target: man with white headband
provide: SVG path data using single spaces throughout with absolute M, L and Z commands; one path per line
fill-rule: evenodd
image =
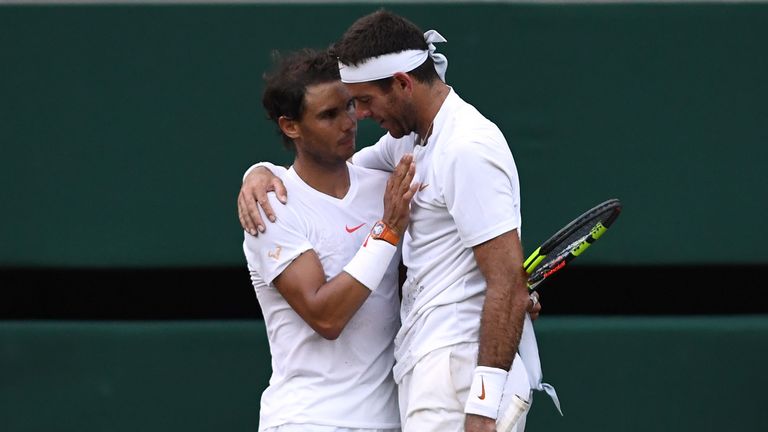
M 519 183 L 515 163 L 506 141 L 499 128 L 462 99 L 445 83 L 446 57 L 436 53 L 434 43 L 446 40 L 434 30 L 424 33 L 406 19 L 382 10 L 358 19 L 333 48 L 339 60 L 340 77 L 355 98 L 358 118 L 372 118 L 389 132 L 374 145 L 358 151 L 353 158 L 354 165 L 391 171 L 404 153 L 413 153 L 419 190 L 411 202 L 411 220 L 403 239 L 403 260 L 408 274 L 402 289 L 401 328 L 396 337 L 394 377 L 398 387 L 402 427 L 404 432 L 445 431 L 523 431 L 531 400 L 531 389 L 546 390 L 556 401 L 552 387 L 542 383 L 535 338 L 527 309 L 538 313 L 540 306 L 527 292 L 520 235 L 521 220 Z M 255 233 L 258 210 L 250 200 L 264 192 L 265 176 L 255 181 L 247 176 L 238 201 L 242 225 Z

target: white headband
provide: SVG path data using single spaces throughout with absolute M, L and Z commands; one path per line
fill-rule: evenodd
M 428 50 L 407 50 L 395 53 L 391 53 L 371 58 L 356 66 L 339 63 L 339 67 L 342 83 L 357 83 L 373 81 L 390 77 L 399 72 L 410 72 L 425 62 L 428 56 L 432 57 L 435 69 L 441 80 L 445 81 L 445 73 L 447 69 L 447 59 L 445 55 L 436 53 L 436 48 L 433 43 L 447 42 L 447 40 L 435 30 L 430 30 L 424 33 L 425 40 L 428 44 Z

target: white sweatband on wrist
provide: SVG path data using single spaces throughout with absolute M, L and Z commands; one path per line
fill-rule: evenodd
M 276 175 L 277 173 L 276 172 L 277 166 L 271 163 L 271 162 L 263 161 L 265 162 L 260 162 L 253 165 L 246 170 L 243 176 L 242 181 L 244 182 L 248 175 L 255 169 L 259 167 L 263 167 L 267 169 Z
M 378 287 L 398 248 L 384 240 L 376 240 L 366 236 L 366 240 L 352 259 L 343 269 L 346 272 L 373 292 Z
M 483 366 L 477 366 L 474 371 L 473 380 L 464 410 L 465 414 L 474 414 L 494 419 L 497 418 L 503 392 L 508 375 L 508 371 L 502 369 Z

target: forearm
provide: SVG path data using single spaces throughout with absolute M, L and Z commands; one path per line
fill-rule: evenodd
M 486 281 L 486 295 L 481 316 L 480 331 L 480 344 L 478 356 L 478 365 L 498 368 L 508 370 L 512 363 L 520 340 L 525 315 L 529 302 L 526 284 L 526 275 L 522 266 L 522 249 L 516 229 L 475 247 L 474 251 L 478 266 Z
M 366 168 L 387 171 L 392 171 L 395 167 L 386 162 L 377 148 L 372 146 L 359 149 L 350 160 L 352 164 Z
M 524 281 L 521 274 L 507 275 L 506 280 L 492 280 L 487 284 L 486 297 L 482 311 L 480 329 L 480 341 L 478 357 L 478 365 L 492 367 L 506 370 L 510 369 L 521 338 L 524 317 L 528 306 L 528 298 L 524 295 L 519 295 L 521 288 L 525 290 Z
M 275 286 L 290 305 L 304 320 L 311 327 L 322 336 L 328 339 L 335 339 L 371 293 L 385 280 L 384 289 L 394 289 L 394 275 L 387 276 L 387 271 L 396 252 L 397 248 L 381 240 L 369 239 L 358 251 L 342 272 L 327 281 L 319 257 L 313 249 L 303 253 L 290 264 L 274 281 Z
M 392 172 L 403 155 L 413 151 L 413 142 L 406 139 L 397 140 L 387 133 L 379 139 L 375 144 L 362 148 L 355 153 L 351 159 L 353 164 L 359 166 L 371 169 Z
M 337 338 L 347 323 L 373 291 L 344 271 L 327 281 L 321 262 L 315 250 L 308 250 L 298 257 L 274 279 L 273 284 L 291 307 L 305 322 L 324 338 L 331 339 Z
M 343 272 L 316 288 L 314 295 L 307 298 L 307 312 L 304 318 L 312 328 L 324 337 L 330 339 L 336 339 L 343 329 L 369 296 L 371 291 L 347 273 Z
M 496 425 L 491 419 L 497 418 L 505 383 L 520 342 L 527 303 L 527 291 L 522 263 L 522 251 L 516 229 L 474 247 L 474 253 L 480 270 L 486 280 L 486 294 L 481 316 L 478 361 L 473 376 L 471 392 L 481 392 L 487 388 L 489 397 L 482 399 L 468 398 L 465 408 L 467 415 L 465 426 L 470 430 L 481 430 L 470 426 L 470 422 L 480 422 L 475 426 L 492 428 Z

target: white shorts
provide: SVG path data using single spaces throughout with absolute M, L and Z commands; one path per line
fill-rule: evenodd
M 285 424 L 278 426 L 265 429 L 261 432 L 401 432 L 401 429 L 380 429 L 358 428 L 350 428 L 308 424 Z
M 428 354 L 418 361 L 413 369 L 405 375 L 398 387 L 401 423 L 403 432 L 463 432 L 465 415 L 464 408 L 468 395 L 477 361 L 478 343 L 464 343 L 438 349 Z M 509 431 L 523 432 L 530 403 L 519 406 L 519 418 Z M 527 374 L 520 358 L 516 356 L 513 365 L 513 372 L 510 376 L 522 377 L 527 385 Z M 508 407 L 502 406 L 499 412 L 500 419 L 506 412 Z

